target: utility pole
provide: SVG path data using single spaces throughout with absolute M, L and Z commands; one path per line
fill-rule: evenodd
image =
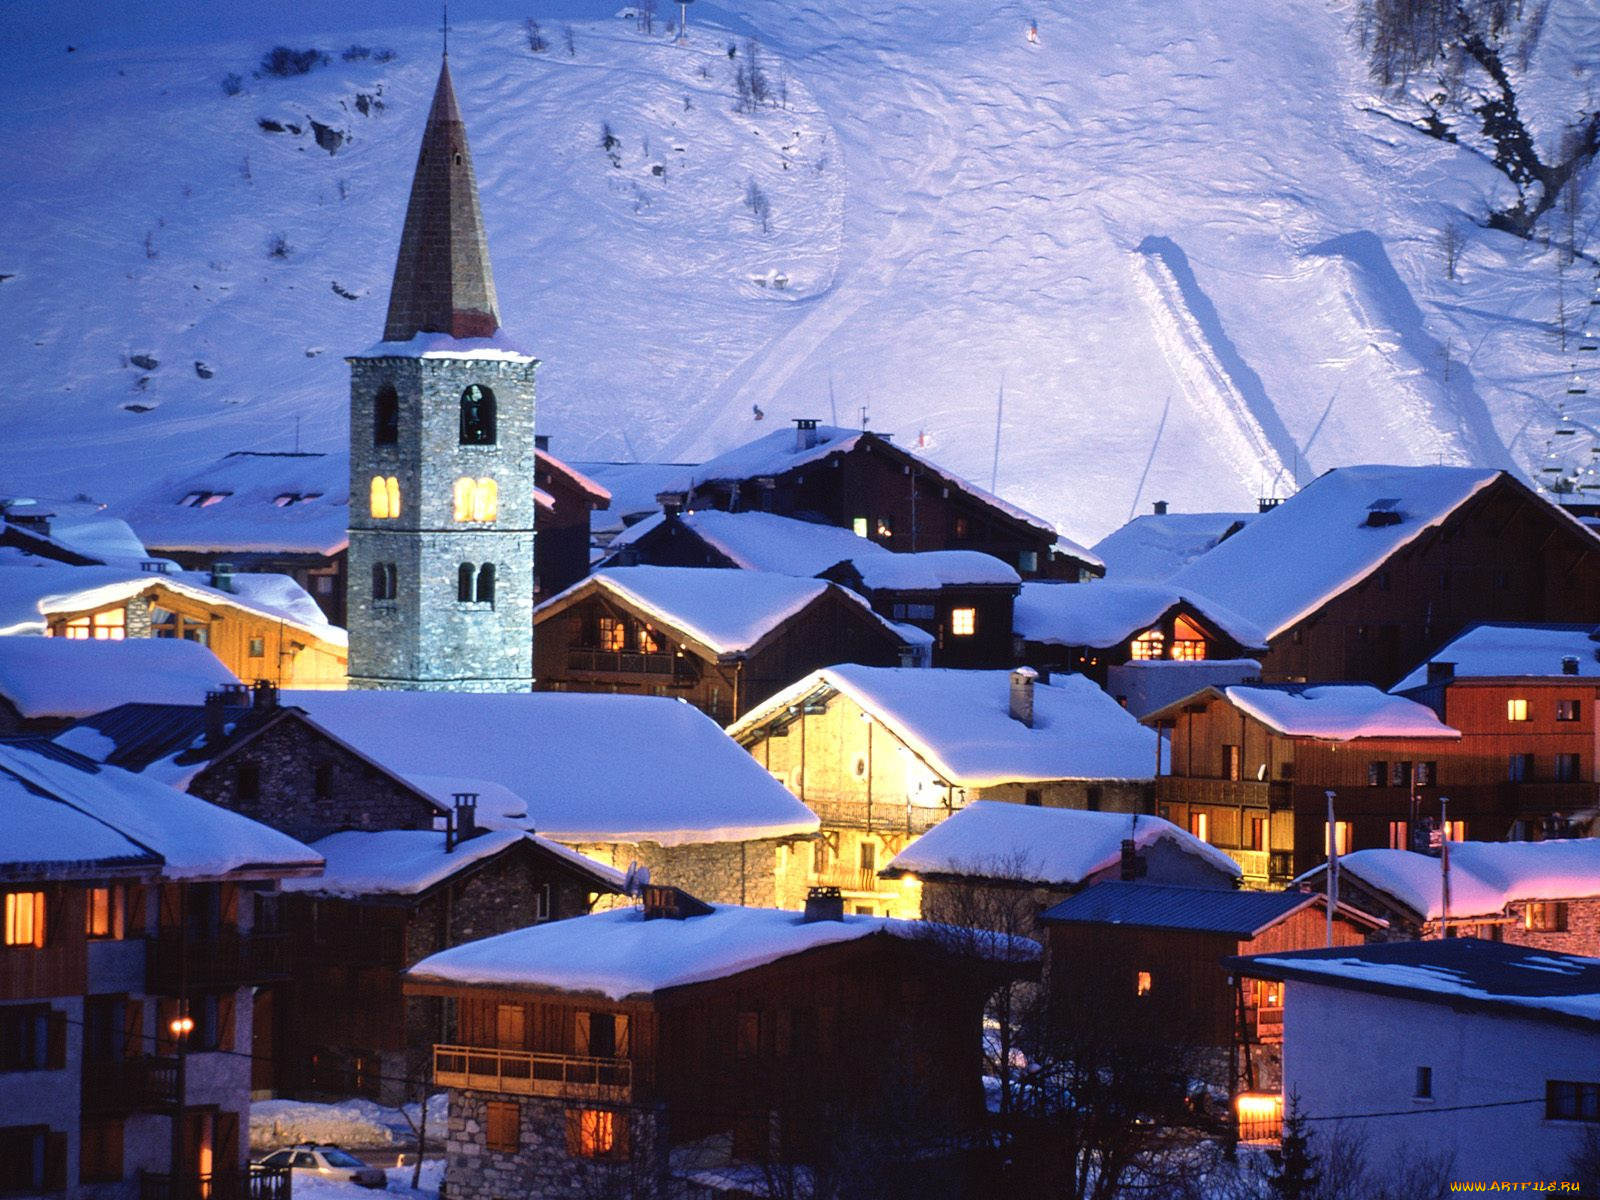
M 1334 807 L 1335 791 L 1328 789 L 1325 793 L 1327 804 L 1328 861 L 1326 883 L 1327 887 L 1326 904 L 1326 946 L 1331 949 L 1334 944 L 1334 917 L 1337 900 L 1338 846 Z
M 1441 809 L 1440 830 L 1441 891 L 1441 921 L 1440 934 L 1442 940 L 1448 936 L 1450 901 L 1449 850 L 1449 826 L 1447 816 L 1449 798 L 1440 796 Z

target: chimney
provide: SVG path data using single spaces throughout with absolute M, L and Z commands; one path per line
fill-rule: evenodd
M 1562 674 L 1566 676 L 1574 676 L 1578 675 L 1579 661 L 1578 656 L 1568 655 L 1562 657 Z
M 820 420 L 813 418 L 795 418 L 796 434 L 795 448 L 797 452 L 808 450 L 814 447 L 817 443 L 817 430 Z
M 1447 661 L 1431 661 L 1427 663 L 1426 682 L 1431 684 L 1448 682 L 1454 678 L 1455 663 Z
M 211 746 L 219 744 L 224 738 L 226 721 L 227 693 L 221 690 L 206 691 L 203 710 L 204 724 L 204 745 Z
M 904 668 L 913 668 L 917 667 L 918 654 L 917 649 L 909 644 L 902 644 L 898 648 L 899 667 Z
M 1125 882 L 1135 882 L 1147 875 L 1148 863 L 1139 857 L 1136 842 L 1132 837 L 1121 840 L 1120 867 L 1120 879 Z
M 140 562 L 141 572 L 148 573 L 167 574 L 169 565 L 166 560 L 145 559 Z
M 1153 501 L 1153 511 L 1154 515 L 1167 515 L 1169 504 L 1166 500 Z
M 1278 506 L 1282 503 L 1282 499 L 1277 497 L 1264 497 L 1258 499 L 1258 513 L 1263 513 Z
M 277 685 L 267 679 L 259 679 L 254 682 L 252 689 L 252 708 L 258 711 L 269 711 L 275 709 L 278 705 L 278 690 Z
M 673 516 L 681 512 L 685 506 L 687 497 L 685 492 L 663 492 L 657 494 L 656 499 L 663 512 L 669 516 Z
M 214 563 L 211 572 L 211 585 L 219 591 L 230 592 L 234 591 L 233 578 L 235 573 L 233 564 L 219 561 Z
M 1034 686 L 1039 674 L 1032 667 L 1022 666 L 1012 671 L 1010 677 L 1009 702 L 1009 715 L 1031 729 L 1034 724 Z
M 550 435 L 546 434 L 535 434 L 535 444 L 536 450 L 541 451 L 548 452 L 550 445 Z
M 446 852 L 451 852 L 458 845 L 476 836 L 479 832 L 476 821 L 476 813 L 478 793 L 462 792 L 453 794 L 454 808 L 446 839 Z
M 824 921 L 844 921 L 844 903 L 839 887 L 813 886 L 808 890 L 802 923 L 812 923 Z

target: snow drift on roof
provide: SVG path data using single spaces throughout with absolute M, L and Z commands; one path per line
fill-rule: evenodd
M 1253 659 L 1208 659 L 1197 661 L 1169 660 L 1135 660 L 1107 667 L 1107 692 L 1124 704 L 1131 716 L 1140 719 L 1208 687 L 1220 689 L 1230 684 L 1261 679 L 1261 663 Z
M 517 346 L 500 328 L 492 336 L 484 338 L 457 338 L 441 332 L 421 332 L 406 341 L 396 342 L 382 341 L 351 357 L 362 359 L 385 358 L 457 358 L 500 361 L 533 362 L 537 360 Z
M 945 550 L 853 556 L 852 564 L 866 589 L 933 591 L 945 586 L 976 585 L 1017 585 L 1021 578 L 1011 566 L 992 555 L 972 550 Z
M 904 848 L 888 865 L 888 870 L 926 875 L 973 875 L 1060 887 L 1072 886 L 1120 863 L 1122 840 L 1131 838 L 1141 850 L 1163 839 L 1230 877 L 1239 877 L 1241 868 L 1228 855 L 1159 817 L 1026 806 L 998 801 L 976 801 Z
M 536 461 L 555 474 L 559 474 L 567 479 L 575 486 L 584 492 L 602 509 L 608 506 L 612 498 L 610 491 L 575 467 L 545 450 L 539 448 L 536 452 Z
M 1121 582 L 1163 582 L 1217 545 L 1229 531 L 1255 518 L 1257 513 L 1171 513 L 1138 516 L 1102 540 L 1092 548 L 1104 561 L 1108 578 Z
M 324 857 L 326 865 L 322 876 L 285 881 L 284 890 L 345 897 L 377 895 L 419 895 L 474 864 L 494 856 L 527 839 L 618 890 L 623 886 L 623 874 L 547 839 L 521 831 L 505 830 L 486 832 L 462 842 L 447 852 L 445 833 L 425 830 L 390 830 L 372 832 L 346 831 L 333 834 L 314 842 L 311 848 Z
M 845 528 L 759 512 L 728 513 L 710 508 L 683 513 L 675 518 L 740 568 L 810 578 L 847 559 L 890 556 L 891 551 Z M 660 527 L 668 518 L 658 512 L 619 534 L 608 546 L 613 551 L 631 544 Z
M 625 908 L 526 928 L 443 951 L 419 962 L 406 975 L 413 980 L 529 987 L 598 994 L 617 1000 L 734 975 L 822 946 L 878 935 L 914 940 L 936 938 L 936 927 L 920 922 L 850 915 L 839 921 L 804 921 L 798 912 L 718 905 L 707 915 L 685 919 L 644 919 L 641 909 Z M 1008 961 L 1032 961 L 1039 956 L 1038 944 L 1013 936 L 1004 947 Z
M 754 729 L 819 688 L 834 688 L 871 714 L 953 786 L 976 788 L 1011 782 L 1075 779 L 1151 779 L 1156 772 L 1156 733 L 1143 727 L 1087 677 L 1059 676 L 1050 684 L 1035 684 L 1035 724 L 1029 728 L 1009 715 L 1010 672 L 943 669 L 872 668 L 848 664 L 821 669 L 757 707 L 729 729 L 735 738 Z
M 686 463 L 629 463 L 582 461 L 573 464 L 610 493 L 612 501 L 608 510 L 592 515 L 591 526 L 596 534 L 614 533 L 625 529 L 625 518 L 659 511 L 657 495 L 679 482 L 694 467 Z
M 1356 466 L 1330 470 L 1171 577 L 1172 586 L 1191 589 L 1238 612 L 1273 637 L 1367 576 L 1392 554 L 1450 516 L 1457 508 L 1504 474 L 1496 470 L 1462 467 Z M 1399 516 L 1393 523 L 1367 524 L 1369 517 L 1378 511 Z
M 1027 640 L 1055 645 L 1105 648 L 1117 645 L 1154 626 L 1168 610 L 1185 601 L 1221 633 L 1248 648 L 1265 648 L 1267 642 L 1261 631 L 1249 621 L 1226 608 L 1194 594 L 1187 594 L 1165 585 L 1104 580 L 1078 584 L 1024 583 L 1014 609 L 1014 631 Z
M 1450 843 L 1451 919 L 1500 915 L 1508 903 L 1600 897 L 1600 838 L 1498 843 L 1470 842 Z M 1433 920 L 1443 916 L 1440 858 L 1403 849 L 1366 849 L 1340 857 L 1339 870 L 1388 895 L 1423 918 Z M 1324 871 L 1321 866 L 1301 878 L 1306 881 Z
M 61 638 L 0 637 L 0 695 L 9 700 L 23 718 L 82 717 L 131 702 L 192 704 L 201 702 L 207 691 L 241 683 L 207 647 L 182 639 L 77 640 Z
M 1442 723 L 1432 709 L 1365 684 L 1261 685 L 1240 684 L 1220 689 L 1227 700 L 1278 732 L 1286 735 L 1340 741 L 1372 737 L 1397 738 L 1460 738 L 1460 732 Z
M 108 564 L 135 565 L 149 556 L 146 548 L 127 521 L 102 514 L 56 517 L 50 521 L 48 537 L 84 555 Z
M 818 819 L 707 717 L 690 705 L 666 698 L 558 693 L 508 694 L 296 691 L 283 693 L 283 703 L 300 706 L 319 725 L 447 805 L 452 791 L 482 791 L 494 784 L 502 801 L 510 795 L 522 800 L 526 818 L 495 818 L 480 801 L 480 825 L 529 829 L 564 842 L 650 842 L 673 845 L 779 837 L 816 831 Z
M 1455 678 L 1563 677 L 1563 659 L 1576 658 L 1576 677 L 1591 679 L 1600 677 L 1600 642 L 1595 638 L 1596 627 L 1584 625 L 1528 625 L 1483 624 L 1473 627 L 1430 656 L 1432 662 L 1454 664 Z M 1428 663 L 1423 663 L 1392 688 L 1393 693 L 1401 693 L 1427 684 Z

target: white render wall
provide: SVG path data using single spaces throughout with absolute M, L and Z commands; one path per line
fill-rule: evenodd
M 1403 1161 L 1409 1153 L 1454 1153 L 1453 1180 L 1556 1180 L 1573 1178 L 1566 1161 L 1585 1125 L 1545 1120 L 1546 1080 L 1555 1079 L 1600 1082 L 1600 1028 L 1530 1020 L 1498 1014 L 1454 1011 L 1448 1006 L 1292 981 L 1286 985 L 1283 1072 L 1286 1099 L 1297 1092 L 1302 1112 L 1313 1117 L 1384 1113 L 1407 1114 L 1351 1121 L 1345 1127 L 1367 1137 L 1369 1162 Z M 1414 1099 L 1418 1066 L 1432 1067 L 1432 1101 Z M 1516 1099 L 1535 1099 L 1537 1103 L 1449 1112 L 1439 1110 Z M 1329 1129 L 1333 1122 L 1312 1123 L 1313 1132 Z

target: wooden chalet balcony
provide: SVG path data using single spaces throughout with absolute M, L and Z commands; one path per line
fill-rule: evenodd
M 175 1188 L 172 1176 L 167 1173 L 141 1172 L 139 1179 L 139 1200 L 291 1200 L 292 1174 L 289 1169 L 268 1167 L 252 1164 L 247 1171 L 231 1171 L 183 1177 L 181 1187 Z
M 82 1111 L 86 1114 L 128 1113 L 168 1109 L 177 1101 L 177 1061 L 175 1057 L 143 1056 L 109 1061 L 85 1061 L 83 1067 L 82 1094 Z
M 642 674 L 692 678 L 693 672 L 679 669 L 680 658 L 676 655 L 668 653 L 650 653 L 627 651 L 608 651 L 595 648 L 571 647 L 568 652 L 568 669 L 575 672 L 609 674 Z
M 1259 1044 L 1280 1044 L 1283 1039 L 1283 1009 L 1279 1007 L 1264 1007 L 1260 1008 L 1246 1008 L 1245 1013 L 1246 1032 L 1247 1040 Z
M 434 1045 L 434 1081 L 437 1086 L 473 1089 L 513 1094 L 581 1098 L 625 1102 L 633 1097 L 632 1063 L 628 1059 L 588 1057 L 462 1046 Z
M 1158 793 L 1162 800 L 1181 803 L 1273 809 L 1289 808 L 1292 803 L 1292 784 L 1287 781 L 1230 780 L 1225 779 L 1178 776 L 1164 776 L 1158 782 Z
M 290 943 L 285 935 L 228 933 L 212 937 L 180 936 L 176 931 L 164 931 L 147 940 L 147 991 L 159 995 L 174 995 L 179 989 L 180 977 L 190 991 L 233 987 L 288 978 Z
M 943 807 L 924 807 L 878 800 L 869 805 L 865 800 L 808 798 L 803 801 L 817 815 L 824 826 L 923 834 L 951 815 L 951 810 Z
M 807 882 L 814 886 L 836 887 L 845 892 L 872 892 L 897 887 L 895 882 L 880 879 L 875 869 L 833 867 L 822 871 L 812 873 Z

